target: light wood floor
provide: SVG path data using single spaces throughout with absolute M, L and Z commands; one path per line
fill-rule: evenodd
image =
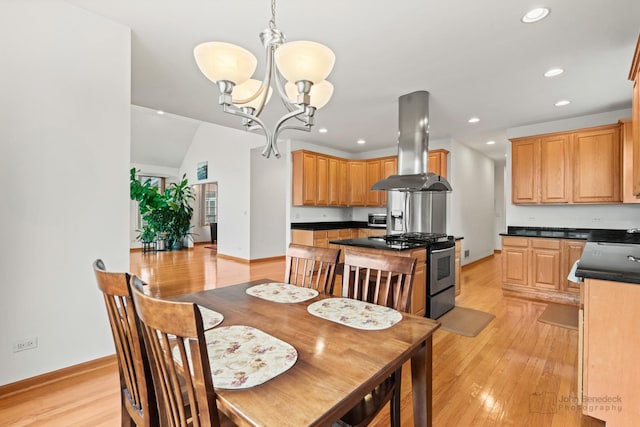
M 435 333 L 433 355 L 434 426 L 602 426 L 600 422 L 581 415 L 576 403 L 577 331 L 549 325 L 536 321 L 546 304 L 528 300 L 504 297 L 500 287 L 500 255 L 462 269 L 462 293 L 456 300 L 457 305 L 493 313 L 497 317 L 476 337 L 470 338 L 439 330 Z M 116 426 L 120 424 L 117 366 L 113 358 L 87 373 L 0 397 L 0 426 Z M 282 260 L 247 264 L 218 258 L 211 249 L 198 245 L 192 249 L 173 252 L 143 254 L 139 252 L 131 253 L 131 271 L 151 284 L 153 293 L 160 297 L 213 288 L 260 278 L 283 279 L 284 265 Z M 404 368 L 403 388 L 402 425 L 412 426 L 409 365 Z M 373 422 L 375 427 L 388 425 L 388 409 Z

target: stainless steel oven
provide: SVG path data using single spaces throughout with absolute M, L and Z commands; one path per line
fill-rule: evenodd
M 440 242 L 432 244 L 427 247 L 427 305 L 426 316 L 433 319 L 436 319 L 455 307 L 455 241 L 450 240 L 445 242 Z

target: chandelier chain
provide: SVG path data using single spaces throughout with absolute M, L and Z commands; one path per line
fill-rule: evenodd
M 275 14 L 276 16 L 276 9 L 275 0 L 272 0 L 271 3 L 271 10 L 272 16 L 269 22 L 269 25 L 270 29 L 275 29 L 276 27 Z

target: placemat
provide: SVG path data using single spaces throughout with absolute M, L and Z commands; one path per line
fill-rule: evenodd
M 260 298 L 274 302 L 283 303 L 297 303 L 311 299 L 317 296 L 319 292 L 314 289 L 307 288 L 284 283 L 272 282 L 249 287 L 246 291 L 247 294 Z
M 202 306 L 198 305 L 201 315 L 203 322 L 203 326 L 205 331 L 209 329 L 213 328 L 222 322 L 224 318 L 222 314 L 215 311 Z
M 291 368 L 296 362 L 298 354 L 293 346 L 258 329 L 248 326 L 234 325 L 220 327 L 210 330 L 205 333 L 213 380 L 214 388 L 229 389 L 242 389 L 259 385 L 277 376 Z
M 379 305 L 348 298 L 328 298 L 310 304 L 307 308 L 308 312 L 315 316 L 351 327 L 359 329 L 370 330 L 377 330 L 389 328 L 399 322 L 402 318 L 402 314 L 396 310 Z

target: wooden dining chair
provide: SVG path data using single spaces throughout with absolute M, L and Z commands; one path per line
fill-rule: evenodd
M 414 275 L 416 264 L 416 258 L 388 255 L 364 254 L 345 250 L 342 296 L 389 307 L 404 312 L 409 312 Z M 388 401 L 390 405 L 391 427 L 400 427 L 400 398 L 402 373 L 400 368 L 380 384 L 347 413 L 341 420 L 342 425 L 359 427 L 368 425 Z
M 340 249 L 315 247 L 291 243 L 288 248 L 286 254 L 285 277 L 284 281 L 287 283 L 314 289 L 321 293 L 332 294 L 335 282 L 336 268 L 340 254 Z
M 150 427 L 159 425 L 159 418 L 151 373 L 144 346 L 143 338 L 135 310 L 130 289 L 130 277 L 129 273 L 107 272 L 103 261 L 99 259 L 94 261 L 93 266 L 98 286 L 102 293 L 107 311 L 115 346 L 119 371 L 121 394 L 121 426 L 141 426 Z
M 170 301 L 159 299 L 146 295 L 142 290 L 144 282 L 133 275 L 131 288 L 136 311 L 140 320 L 149 359 L 163 424 L 172 427 L 218 427 L 231 424 L 230 420 L 218 413 L 216 398 L 206 344 L 201 314 L 196 304 Z

